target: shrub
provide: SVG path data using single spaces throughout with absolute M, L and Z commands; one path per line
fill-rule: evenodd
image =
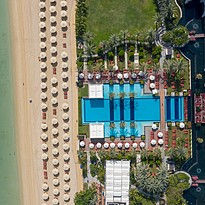
M 120 50 L 119 55 L 118 53 L 119 57 L 123 58 L 124 56 L 124 50 Z
M 200 112 L 201 110 L 201 109 L 198 105 L 196 108 L 196 112 Z
M 123 134 L 121 137 L 120 135 L 120 140 L 125 140 L 125 136 Z
M 141 140 L 144 141 L 145 139 L 145 135 L 141 135 Z
M 133 134 L 131 137 L 132 142 L 133 141 L 135 140 L 135 136 Z
M 197 138 L 197 142 L 201 144 L 202 142 L 203 144 L 203 138 Z
M 78 87 L 81 88 L 83 87 L 83 82 L 81 81 L 80 80 L 77 84 Z
M 113 60 L 114 59 L 114 55 L 112 51 L 108 52 L 108 58 L 109 60 Z
M 141 86 L 142 84 L 143 86 L 145 82 L 142 78 L 140 81 Z
M 110 81 L 109 79 L 109 84 L 112 85 L 114 84 L 112 83 L 114 83 L 112 79 Z
M 115 138 L 114 136 L 111 136 L 110 139 L 112 142 L 116 139 Z

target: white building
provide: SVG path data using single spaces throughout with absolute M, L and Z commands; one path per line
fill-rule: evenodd
M 126 161 L 122 160 L 120 161 L 108 160 L 110 161 L 106 161 L 106 179 L 105 184 L 106 182 L 105 189 L 105 204 L 108 205 L 129 205 L 129 198 L 130 178 L 130 161 Z
M 89 98 L 103 98 L 103 84 L 88 84 L 89 96 Z

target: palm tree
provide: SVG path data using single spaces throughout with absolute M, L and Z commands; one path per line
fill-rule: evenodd
M 103 41 L 100 42 L 99 47 L 101 47 L 102 50 L 104 55 L 104 63 L 106 70 L 107 68 L 107 53 L 110 48 L 108 41 L 103 40 Z
M 112 34 L 109 39 L 111 45 L 114 46 L 115 54 L 115 65 L 117 65 L 117 47 L 119 43 L 120 40 L 118 35 L 114 34 Z
M 183 147 L 179 146 L 181 147 L 177 147 L 176 151 L 177 153 L 177 158 L 181 161 L 185 160 L 188 152 L 187 148 Z
M 158 29 L 159 25 L 161 25 L 164 20 L 163 16 L 158 12 L 156 13 L 155 14 L 153 17 L 154 22 L 156 26 L 156 31 Z
M 92 42 L 94 38 L 94 34 L 92 32 L 88 31 L 85 33 L 84 32 L 83 38 L 85 42 L 86 40 L 86 43 L 91 43 Z
M 97 195 L 94 195 L 92 199 L 90 199 L 89 204 L 92 205 L 96 205 L 97 201 Z
M 156 37 L 156 33 L 153 29 L 149 29 L 146 37 L 146 41 L 147 41 L 150 48 L 152 51 L 152 47 L 155 42 Z
M 114 92 L 110 92 L 109 94 L 109 98 L 112 100 L 115 96 L 115 93 Z
M 85 46 L 85 52 L 88 57 L 92 58 L 92 57 L 96 52 L 96 48 L 94 44 L 92 43 L 86 43 Z
M 176 157 L 176 149 L 174 148 L 171 148 L 168 150 L 168 154 L 172 160 L 173 159 Z
M 126 123 L 124 122 L 120 122 L 120 128 L 125 128 L 126 127 Z
M 124 99 L 124 98 L 126 95 L 126 93 L 124 92 L 120 92 L 119 95 L 120 98 L 123 99 Z

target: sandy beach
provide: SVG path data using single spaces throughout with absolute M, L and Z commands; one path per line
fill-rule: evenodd
M 47 68 L 47 84 L 48 88 L 47 93 L 48 98 L 47 103 L 48 108 L 46 121 L 44 122 L 48 124 L 48 129 L 46 134 L 50 137 L 46 143 L 48 147 L 48 155 L 47 168 L 48 178 L 46 181 L 43 177 L 43 162 L 41 158 L 42 152 L 41 147 L 42 141 L 40 137 L 42 133 L 41 127 L 42 119 L 41 101 L 40 97 L 41 91 L 40 85 L 41 83 L 40 74 L 41 72 L 39 58 L 40 50 L 39 45 L 40 41 L 39 34 L 39 1 L 17 0 L 10 0 L 10 14 L 12 37 L 12 47 L 14 88 L 15 118 L 18 159 L 21 186 L 22 200 L 22 204 L 29 205 L 43 204 L 42 195 L 44 192 L 41 184 L 46 183 L 50 186 L 47 192 L 49 199 L 45 204 L 51 204 L 54 198 L 59 200 L 59 203 L 63 202 L 63 185 L 65 184 L 63 178 L 63 167 L 64 163 L 62 157 L 64 152 L 62 147 L 64 142 L 61 136 L 63 135 L 62 122 L 63 124 L 62 116 L 63 112 L 61 103 L 65 102 L 63 96 L 63 91 L 57 87 L 59 93 L 58 98 L 57 115 L 56 117 L 59 122 L 59 158 L 59 170 L 60 174 L 58 178 L 60 182 L 58 189 L 60 190 L 60 196 L 56 198 L 53 194 L 53 188 L 52 181 L 54 178 L 52 172 L 53 168 L 52 161 L 53 157 L 51 152 L 53 148 L 51 141 L 52 141 L 51 130 L 52 130 L 51 121 L 53 117 L 52 111 L 52 106 L 50 102 L 52 96 L 50 91 L 51 87 L 50 81 L 53 76 L 51 69 Z M 76 80 L 75 65 L 76 61 L 75 34 L 74 36 L 75 8 L 74 1 L 68 1 L 68 21 L 70 21 L 70 27 L 67 32 L 67 37 L 66 41 L 68 49 L 67 50 L 69 58 L 68 82 L 69 90 L 67 103 L 69 104 L 69 132 L 70 140 L 69 142 L 70 150 L 69 154 L 70 158 L 69 164 L 70 168 L 70 179 L 69 183 L 70 189 L 69 195 L 70 199 L 66 204 L 74 204 L 73 199 L 76 192 L 82 189 L 82 174 L 77 159 L 77 134 L 78 124 L 77 89 L 75 84 Z M 58 44 L 57 48 L 60 54 L 62 51 L 62 34 L 58 34 L 57 39 Z M 51 56 L 50 52 L 50 43 L 47 39 L 47 46 L 49 47 L 46 52 L 48 60 L 47 65 L 49 65 Z M 60 62 L 57 70 L 56 79 L 61 80 Z M 48 16 L 46 23 L 47 28 L 46 35 L 49 35 L 50 24 Z M 46 15 L 49 15 L 49 7 L 50 2 L 46 2 Z M 56 19 L 60 21 L 59 17 L 58 15 Z M 57 57 L 58 61 L 60 61 L 60 57 Z M 57 27 L 57 31 L 61 28 Z M 32 102 L 28 101 L 32 98 Z

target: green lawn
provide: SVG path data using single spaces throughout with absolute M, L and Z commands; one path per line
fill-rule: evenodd
M 98 43 L 102 40 L 108 39 L 111 34 L 118 34 L 120 30 L 128 29 L 130 33 L 134 33 L 137 30 L 141 30 L 146 31 L 150 28 L 155 26 L 153 21 L 153 17 L 155 13 L 155 5 L 153 4 L 153 0 L 87 0 L 88 7 L 87 30 L 93 32 L 95 35 L 95 42 Z

